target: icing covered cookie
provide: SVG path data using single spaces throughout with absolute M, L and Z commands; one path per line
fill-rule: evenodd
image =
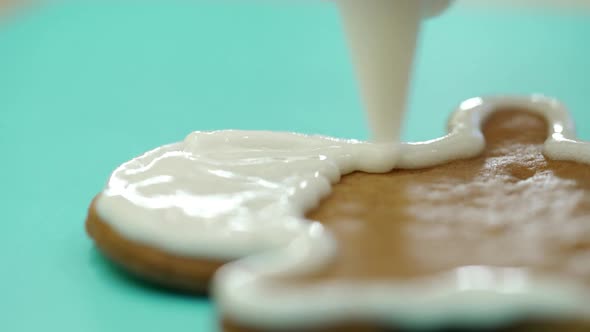
M 100 249 L 109 257 L 132 272 L 166 285 L 187 290 L 205 290 L 214 275 L 213 294 L 228 329 L 265 331 L 339 328 L 343 326 L 428 328 L 452 325 L 493 325 L 515 320 L 568 322 L 568 328 L 579 329 L 590 312 L 590 144 L 575 140 L 572 122 L 564 108 L 554 100 L 537 96 L 528 98 L 474 98 L 463 103 L 450 119 L 448 135 L 428 142 L 389 145 L 285 133 L 226 131 L 192 133 L 182 142 L 158 148 L 119 167 L 91 206 L 86 227 Z

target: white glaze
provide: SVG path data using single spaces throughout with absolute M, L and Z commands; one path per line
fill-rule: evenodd
M 126 238 L 178 255 L 216 259 L 244 257 L 256 252 L 264 252 L 224 266 L 216 276 L 215 293 L 220 308 L 228 317 L 245 324 L 276 329 L 289 323 L 291 327 L 307 323 L 334 322 L 344 317 L 413 324 L 422 316 L 429 319 L 419 321 L 437 324 L 462 314 L 467 319 L 501 318 L 516 313 L 579 314 L 590 307 L 583 297 L 590 298 L 573 285 L 544 280 L 509 279 L 507 275 L 518 275 L 518 270 L 469 267 L 449 273 L 439 287 L 425 287 L 427 281 L 410 284 L 368 284 L 340 282 L 313 286 L 304 289 L 268 288 L 264 281 L 267 277 L 313 270 L 331 258 L 336 246 L 328 231 L 319 224 L 303 217 L 306 210 L 316 205 L 330 190 L 330 184 L 338 181 L 341 175 L 357 170 L 385 172 L 393 168 L 420 168 L 478 155 L 486 145 L 479 126 L 496 109 L 507 107 L 523 108 L 544 116 L 551 126 L 543 151 L 548 158 L 590 163 L 590 143 L 575 141 L 573 123 L 564 107 L 555 100 L 541 96 L 524 97 L 473 98 L 464 102 L 450 119 L 448 135 L 431 141 L 398 145 L 378 144 L 288 133 L 225 131 L 192 133 L 182 142 L 158 148 L 119 167 L 113 174 L 106 189 L 97 202 L 97 213 Z M 491 282 L 466 291 L 460 285 L 482 279 L 468 277 L 474 272 L 497 276 L 505 282 Z M 474 302 L 489 305 L 485 313 L 472 311 Z
M 106 189 L 97 201 L 97 210 L 100 216 L 127 238 L 183 256 L 230 259 L 282 245 L 308 229 L 309 224 L 301 218 L 304 212 L 318 203 L 320 199 L 329 193 L 331 184 L 338 181 L 341 175 L 356 170 L 371 172 L 387 172 L 395 163 L 395 146 L 288 133 L 244 131 L 193 132 L 182 142 L 160 147 L 122 165 L 113 173 Z

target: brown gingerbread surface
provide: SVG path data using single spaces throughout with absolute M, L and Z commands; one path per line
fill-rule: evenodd
M 295 285 L 323 282 L 335 279 L 356 280 L 409 280 L 428 276 L 466 266 L 517 267 L 531 274 L 539 274 L 579 281 L 590 286 L 590 166 L 573 162 L 551 161 L 543 156 L 542 149 L 548 130 L 545 119 L 519 110 L 507 110 L 494 113 L 483 127 L 487 149 L 478 157 L 420 170 L 395 170 L 386 174 L 370 174 L 358 172 L 344 176 L 320 206 L 307 214 L 308 218 L 320 221 L 334 234 L 339 246 L 338 256 L 322 269 L 301 277 L 273 281 Z M 91 205 L 87 226 L 88 232 L 106 255 L 132 272 L 168 286 L 191 290 L 203 290 L 212 274 L 224 262 L 210 262 L 178 257 L 127 240 L 120 236 L 98 217 Z M 520 322 L 502 329 L 509 331 L 590 331 L 590 324 L 575 322 Z M 225 329 L 229 331 L 252 331 L 225 320 Z M 362 323 L 354 331 L 378 331 L 380 327 Z
M 525 267 L 533 273 L 546 273 L 570 279 L 575 278 L 590 285 L 590 166 L 571 162 L 547 160 L 542 153 L 543 143 L 547 137 L 548 127 L 543 118 L 524 112 L 497 111 L 485 124 L 483 130 L 486 140 L 486 149 L 479 157 L 421 170 L 398 170 L 385 174 L 369 174 L 358 172 L 345 176 L 318 208 L 308 213 L 308 218 L 320 221 L 332 231 L 340 245 L 338 257 L 329 266 L 307 277 L 308 281 L 332 279 L 383 279 L 390 280 L 423 277 L 465 266 Z

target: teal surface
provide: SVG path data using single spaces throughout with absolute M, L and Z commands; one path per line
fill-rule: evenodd
M 117 272 L 96 251 L 82 229 L 87 206 L 117 165 L 146 150 L 165 143 L 180 140 L 192 130 L 232 128 L 288 130 L 364 139 L 368 136 L 337 15 L 330 2 L 310 1 L 213 1 L 105 2 L 68 2 L 29 9 L 0 23 L 0 220 L 1 269 L 0 278 L 0 331 L 215 331 L 217 316 L 209 299 L 167 293 L 138 284 Z M 541 92 L 558 97 L 570 106 L 582 138 L 590 140 L 590 114 L 587 110 L 590 91 L 590 18 L 582 16 L 553 16 L 549 14 L 510 14 L 475 12 L 456 9 L 425 24 L 404 139 L 421 140 L 443 135 L 447 116 L 462 99 L 484 94 Z

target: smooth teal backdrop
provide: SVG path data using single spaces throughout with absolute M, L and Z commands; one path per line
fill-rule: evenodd
M 311 1 L 149 1 L 72 1 L 59 4 L 36 8 L 5 19 L 0 26 L 0 217 L 0 331 L 215 331 L 216 313 L 208 299 L 182 296 L 147 288 L 122 276 L 99 256 L 82 230 L 86 208 L 92 197 L 100 190 L 114 167 L 145 150 L 180 139 L 193 130 L 232 128 L 287 130 L 366 139 L 367 133 L 337 13 L 329 2 Z M 590 140 L 590 115 L 587 111 L 590 91 L 590 17 L 543 14 L 487 13 L 455 9 L 425 24 L 404 139 L 421 140 L 443 135 L 448 114 L 462 99 L 481 94 L 541 92 L 558 97 L 570 106 L 582 138 Z

